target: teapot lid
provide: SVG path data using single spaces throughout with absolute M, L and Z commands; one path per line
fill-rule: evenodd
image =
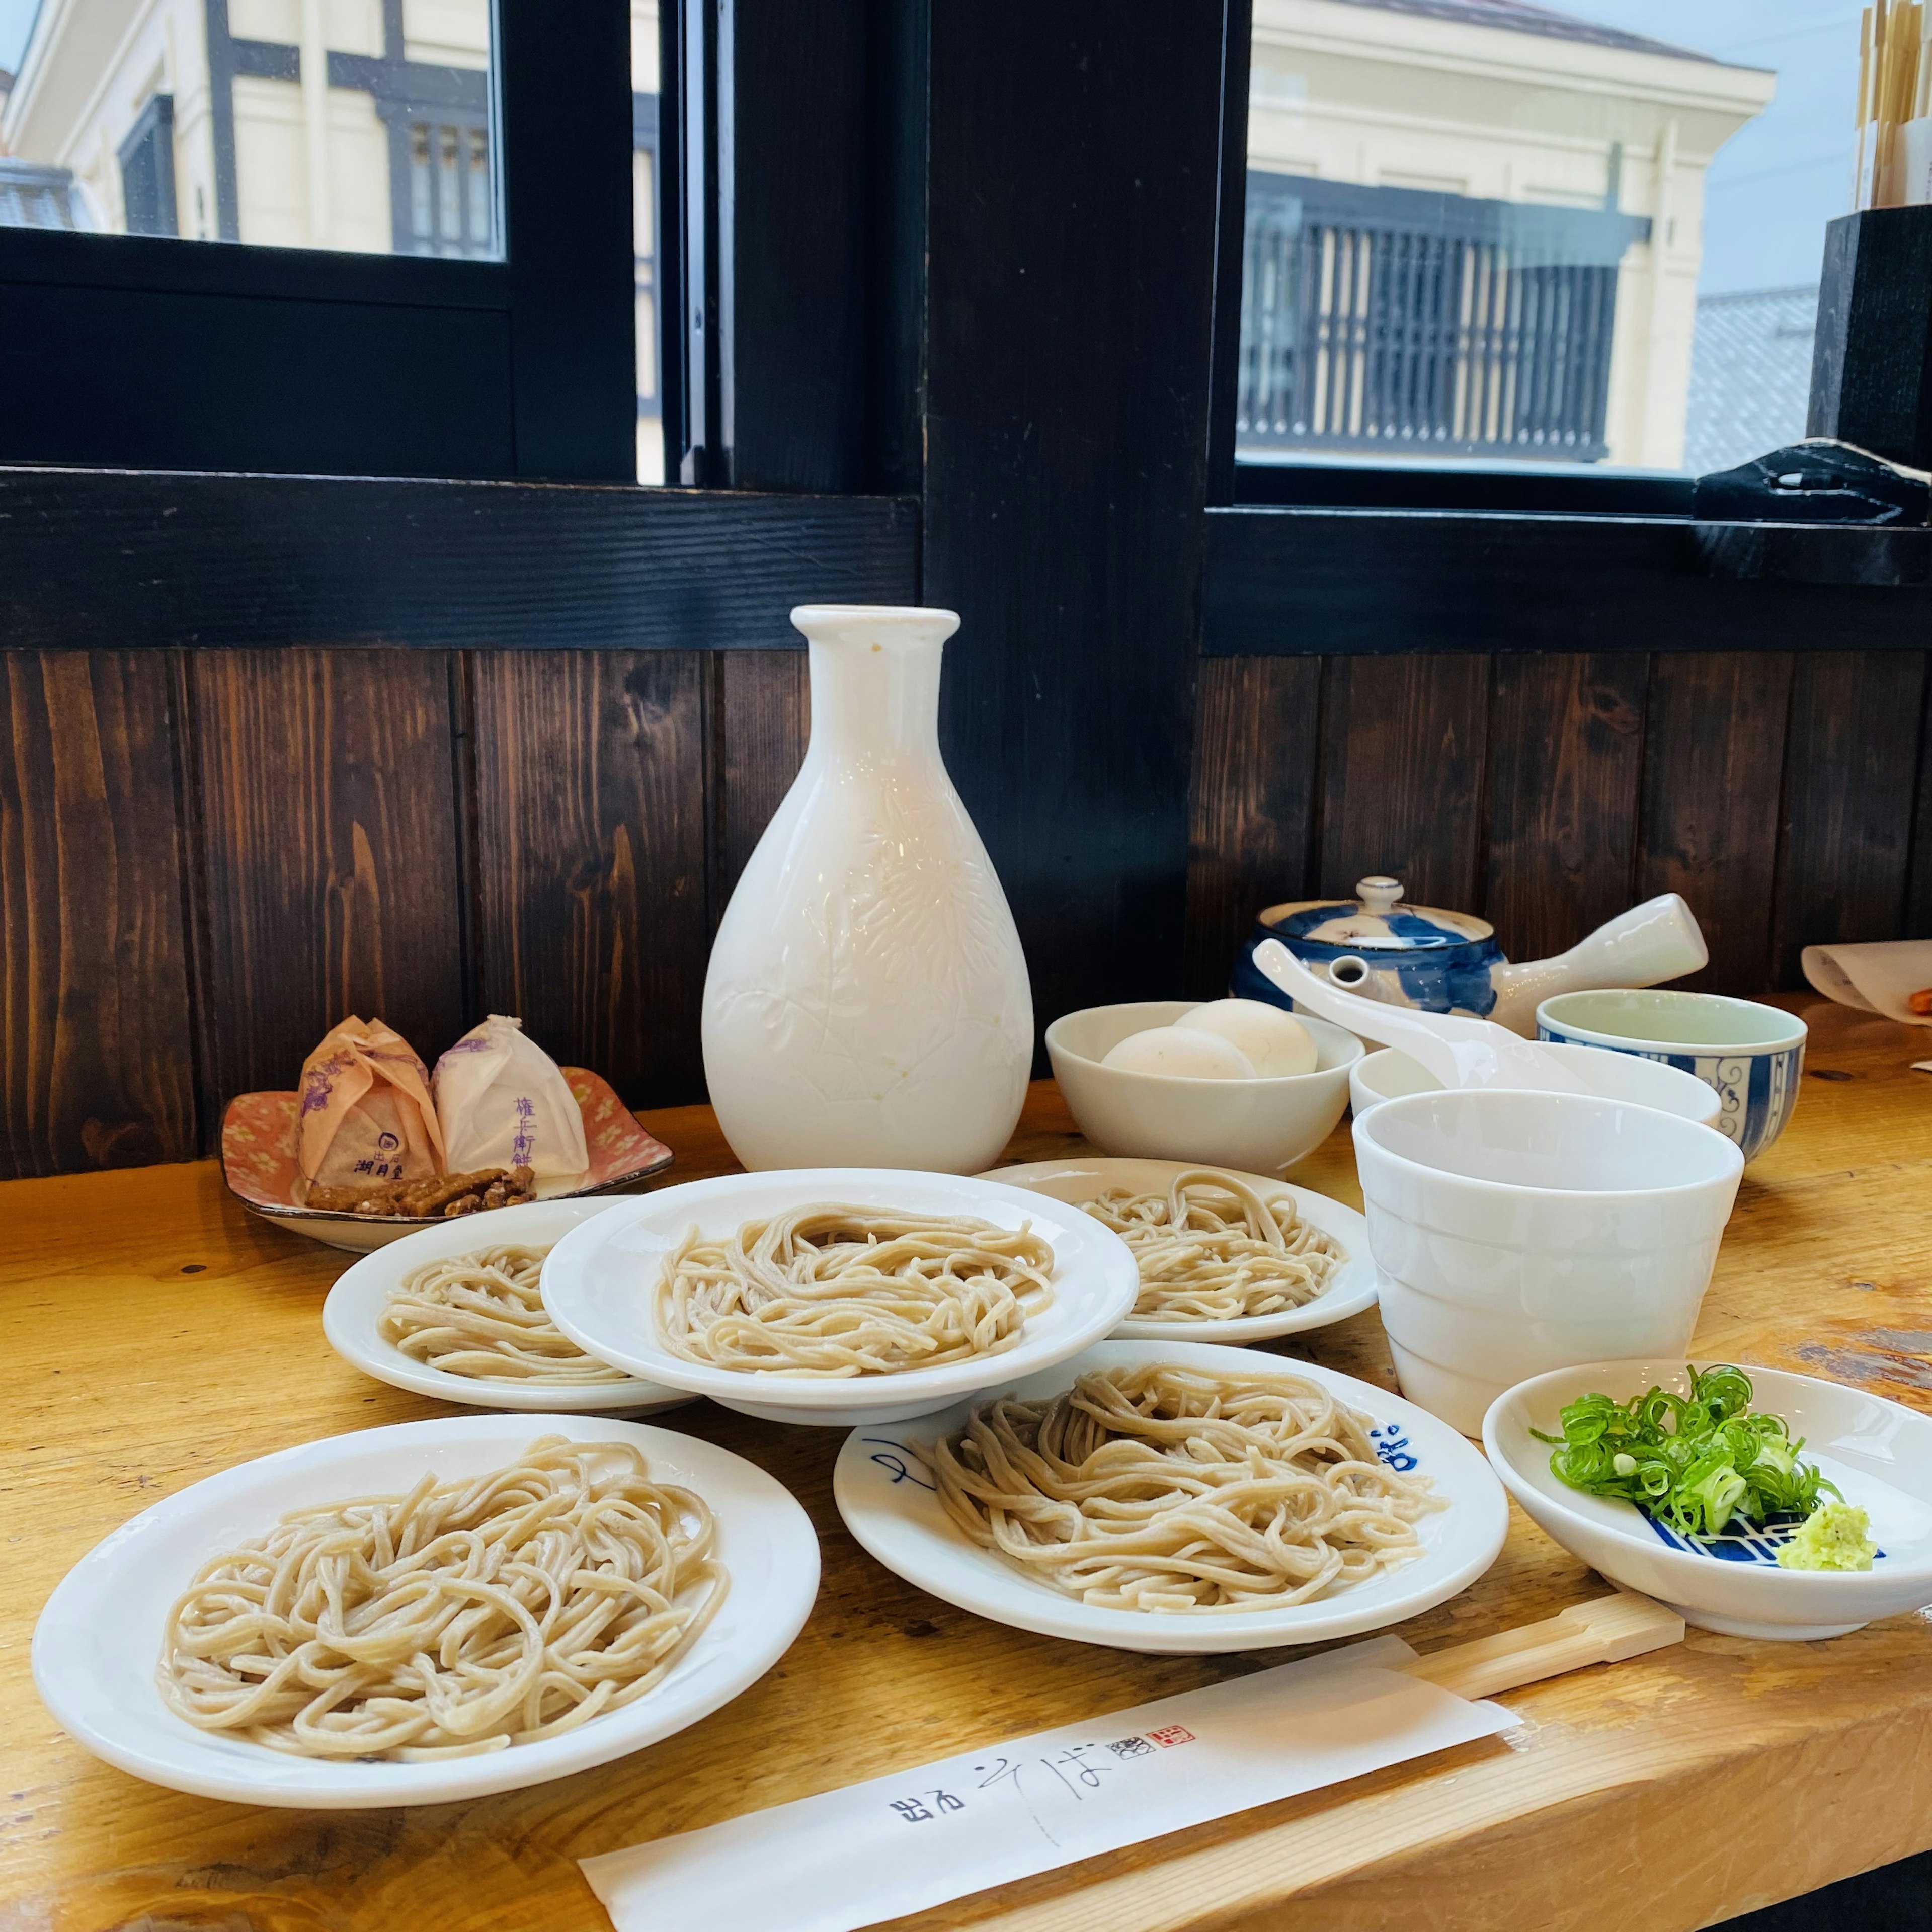
M 1378 874 L 1358 881 L 1355 901 L 1314 900 L 1284 903 L 1262 910 L 1260 922 L 1280 937 L 1349 951 L 1416 952 L 1462 946 L 1492 938 L 1492 925 L 1472 916 L 1426 907 L 1397 906 L 1404 891 L 1400 880 Z

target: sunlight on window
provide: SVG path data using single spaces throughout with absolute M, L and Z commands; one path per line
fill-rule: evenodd
M 1238 436 L 1244 458 L 1352 463 L 1423 460 L 1702 472 L 1730 466 L 1803 435 L 1825 223 L 1849 207 L 1858 13 L 1809 0 L 1568 0 L 1562 11 L 1519 0 L 1255 0 Z
M 0 68 L 15 69 L 0 110 L 0 224 L 331 250 L 494 260 L 503 254 L 493 140 L 490 0 L 154 0 L 138 10 L 117 0 L 41 0 L 30 20 L 20 0 L 0 0 Z

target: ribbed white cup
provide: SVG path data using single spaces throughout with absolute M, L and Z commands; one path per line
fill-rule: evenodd
M 1598 1360 L 1678 1355 L 1688 1345 L 1744 1164 L 1736 1146 L 1712 1129 L 1654 1108 L 1586 1096 L 1473 1089 L 1410 1094 L 1384 1101 L 1354 1122 L 1353 1130 L 1372 1253 L 1383 1276 L 1380 1307 L 1404 1394 L 1468 1435 L 1478 1433 L 1488 1404 L 1514 1383 L 1554 1369 Z

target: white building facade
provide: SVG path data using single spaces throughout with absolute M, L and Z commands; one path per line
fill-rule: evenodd
M 1601 435 L 1586 459 L 1672 470 L 1682 464 L 1702 237 L 1704 174 L 1720 146 L 1770 101 L 1774 78 L 1509 0 L 1255 0 L 1249 147 L 1250 174 L 1409 192 L 1418 211 L 1428 196 L 1472 234 L 1484 228 L 1471 204 L 1490 204 L 1489 230 L 1505 238 L 1534 230 L 1548 234 L 1558 260 L 1608 248 L 1614 268 L 1614 320 L 1599 399 Z M 1445 298 L 1453 325 L 1470 326 L 1473 297 Z M 1514 453 L 1561 457 L 1562 450 L 1538 448 Z M 1624 216 L 1622 229 L 1592 218 Z

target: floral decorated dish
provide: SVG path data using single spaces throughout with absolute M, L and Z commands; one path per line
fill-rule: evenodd
M 224 1183 L 250 1211 L 333 1246 L 364 1253 L 424 1226 L 441 1225 L 441 1217 L 379 1217 L 309 1208 L 301 1202 L 302 1179 L 296 1156 L 298 1094 L 290 1090 L 242 1094 L 230 1103 L 222 1124 L 221 1157 Z M 673 1162 L 674 1153 L 643 1129 L 602 1077 L 584 1068 L 566 1067 L 562 1071 L 581 1111 L 591 1166 L 585 1174 L 539 1180 L 536 1191 L 539 1199 L 576 1198 L 620 1189 L 661 1172 Z

